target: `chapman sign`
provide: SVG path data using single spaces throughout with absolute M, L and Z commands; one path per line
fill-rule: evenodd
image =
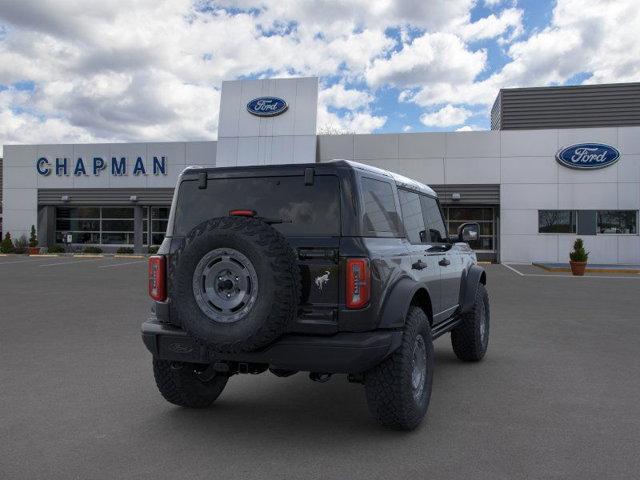
M 98 176 L 103 172 L 109 173 L 113 176 L 125 176 L 130 173 L 136 176 L 153 174 L 154 175 L 167 175 L 166 156 L 158 157 L 154 156 L 151 165 L 145 165 L 143 157 L 138 157 L 133 161 L 128 161 L 127 157 L 112 157 L 109 161 L 100 157 L 96 157 L 85 159 L 79 157 L 74 161 L 65 157 L 61 158 L 50 159 L 46 157 L 37 158 L 36 165 L 37 172 L 42 176 L 49 176 L 52 172 L 57 176 L 67 176 L 72 174 L 75 176 Z
M 596 143 L 586 143 L 569 146 L 559 151 L 556 156 L 557 161 L 568 168 L 590 170 L 604 168 L 617 162 L 620 156 L 619 151 L 615 148 L 608 145 Z
M 251 100 L 247 105 L 248 112 L 254 115 L 264 117 L 276 116 L 282 114 L 287 110 L 288 106 L 285 100 L 277 97 L 261 97 Z

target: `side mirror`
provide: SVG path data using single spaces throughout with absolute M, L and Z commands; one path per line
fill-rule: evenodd
M 479 239 L 480 227 L 478 223 L 463 223 L 458 229 L 458 241 L 463 242 L 471 242 L 475 241 Z

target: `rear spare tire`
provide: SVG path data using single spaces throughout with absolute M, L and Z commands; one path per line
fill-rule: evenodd
M 262 220 L 245 217 L 223 217 L 210 220 L 199 225 L 191 231 L 174 257 L 172 277 L 174 281 L 172 296 L 183 327 L 188 333 L 207 344 L 217 352 L 251 351 L 265 346 L 281 335 L 296 313 L 300 295 L 300 274 L 293 249 L 279 232 Z

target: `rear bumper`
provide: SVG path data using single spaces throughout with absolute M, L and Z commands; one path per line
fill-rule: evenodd
M 360 373 L 378 364 L 400 346 L 402 339 L 402 331 L 385 330 L 357 333 L 339 333 L 331 336 L 285 335 L 272 344 L 258 351 L 229 354 L 211 354 L 206 347 L 200 345 L 183 330 L 172 325 L 152 319 L 142 323 L 142 338 L 145 345 L 154 357 L 166 360 L 199 363 L 210 363 L 214 361 L 230 361 L 248 363 L 266 364 L 273 368 L 324 373 Z

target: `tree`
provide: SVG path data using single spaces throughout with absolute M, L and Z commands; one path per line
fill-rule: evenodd
M 570 260 L 576 262 L 586 262 L 590 253 L 585 251 L 583 240 L 579 238 L 577 238 L 574 243 L 573 250 L 570 254 Z
M 38 243 L 35 226 L 33 225 L 32 224 L 31 229 L 29 241 L 29 247 L 37 247 Z
M 346 135 L 355 134 L 355 132 L 331 123 L 321 125 L 317 129 L 317 135 Z
M 5 253 L 13 253 L 15 249 L 9 232 L 7 232 L 5 236 L 0 245 L 0 252 Z

